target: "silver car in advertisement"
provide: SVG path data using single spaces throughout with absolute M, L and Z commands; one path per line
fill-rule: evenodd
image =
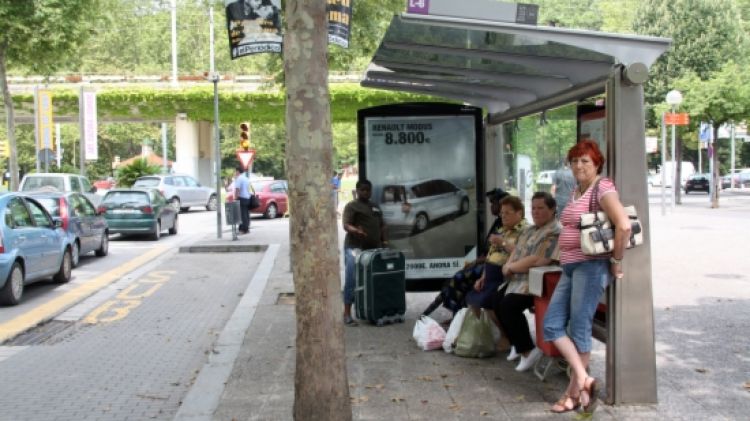
M 421 232 L 430 227 L 450 218 L 468 213 L 470 204 L 467 192 L 459 188 L 449 181 L 441 179 L 431 179 L 397 184 L 383 185 L 380 200 L 380 206 L 383 213 L 385 223 L 393 235 L 400 236 Z

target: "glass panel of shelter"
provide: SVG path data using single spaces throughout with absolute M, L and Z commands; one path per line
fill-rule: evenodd
M 505 190 L 521 199 L 525 206 L 526 218 L 531 222 L 531 198 L 534 192 L 541 191 L 552 192 L 552 174 L 563 166 L 567 159 L 567 153 L 579 138 L 589 138 L 593 134 L 580 130 L 580 120 L 584 121 L 584 128 L 591 125 L 592 119 L 587 120 L 579 116 L 579 104 L 574 103 L 557 108 L 526 116 L 504 123 L 502 129 L 494 131 L 496 138 L 487 140 L 495 143 L 497 154 L 494 158 L 494 165 L 499 169 L 496 173 L 497 183 L 488 180 L 489 185 L 498 184 Z M 602 149 L 602 153 L 607 156 L 605 139 L 599 139 L 599 134 L 594 134 L 594 139 Z M 606 162 L 603 174 L 606 174 Z M 599 132 L 603 136 L 603 129 Z

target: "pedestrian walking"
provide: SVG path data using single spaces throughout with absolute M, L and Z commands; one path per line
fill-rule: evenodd
M 245 173 L 245 169 L 240 165 L 237 165 L 235 174 L 236 176 L 234 183 L 234 197 L 238 199 L 240 203 L 240 211 L 241 223 L 239 226 L 239 230 L 240 234 L 246 234 L 249 232 L 250 224 L 250 183 Z

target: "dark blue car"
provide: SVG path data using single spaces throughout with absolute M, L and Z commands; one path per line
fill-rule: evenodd
M 14 305 L 20 302 L 25 285 L 36 281 L 52 278 L 55 282 L 64 283 L 70 281 L 72 266 L 72 249 L 66 232 L 62 230 L 60 221 L 54 221 L 42 205 L 34 199 L 15 193 L 0 194 L 0 305 Z
M 96 209 L 89 199 L 80 193 L 70 192 L 44 192 L 40 191 L 26 194 L 41 203 L 55 220 L 61 220 L 61 226 L 69 236 L 69 242 L 72 247 L 72 261 L 73 267 L 78 265 L 80 256 L 93 252 L 98 256 L 107 256 L 109 243 L 108 236 L 109 232 L 107 221 L 102 215 L 98 214 Z

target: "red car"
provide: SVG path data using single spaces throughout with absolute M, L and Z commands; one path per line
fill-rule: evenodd
M 260 202 L 260 206 L 251 210 L 251 213 L 262 214 L 266 218 L 270 219 L 282 216 L 288 211 L 288 185 L 286 180 L 257 180 L 251 182 L 253 189 L 257 195 Z M 234 188 L 232 183 L 227 189 L 226 201 L 231 203 L 234 199 Z
M 286 180 L 264 180 L 262 181 L 255 181 L 251 182 L 252 187 L 260 201 L 260 207 L 251 210 L 252 213 L 262 213 L 264 217 L 270 219 L 282 216 L 288 211 L 288 186 Z

